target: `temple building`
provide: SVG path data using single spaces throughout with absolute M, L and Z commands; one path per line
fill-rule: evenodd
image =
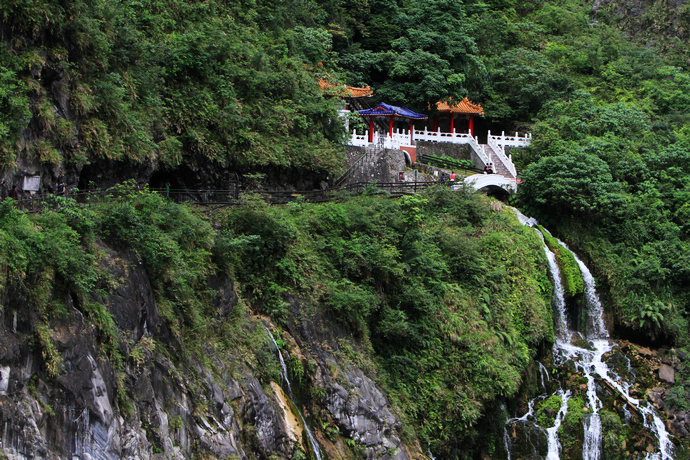
M 457 130 L 456 119 L 466 119 L 469 121 L 468 134 L 473 135 L 474 129 L 473 121 L 475 116 L 485 116 L 481 105 L 472 103 L 466 96 L 465 98 L 458 102 L 453 103 L 452 98 L 447 102 L 437 102 L 436 104 L 439 115 L 434 117 L 434 132 L 438 131 L 439 117 L 450 117 L 450 127 L 449 132 L 452 133 Z
M 382 118 L 387 120 L 388 124 L 388 137 L 393 138 L 393 125 L 394 121 L 404 120 L 409 122 L 410 135 L 413 136 L 413 124 L 415 120 L 428 120 L 427 116 L 413 111 L 407 108 L 390 105 L 382 102 L 378 105 L 370 109 L 357 111 L 361 116 L 369 121 L 369 143 L 373 142 L 374 122 L 375 118 Z M 413 137 L 410 137 L 410 144 L 413 140 Z
M 320 78 L 318 81 L 320 88 L 324 95 L 330 97 L 337 97 L 343 99 L 345 102 L 345 110 L 349 111 L 351 102 L 356 99 L 372 97 L 373 91 L 368 85 L 364 87 L 356 87 L 345 85 L 338 85 L 330 81 Z

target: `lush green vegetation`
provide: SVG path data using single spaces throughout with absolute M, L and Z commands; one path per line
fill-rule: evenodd
M 592 267 L 617 335 L 688 348 L 690 305 L 690 95 L 686 45 L 673 39 L 659 41 L 665 52 L 640 46 L 618 31 L 613 3 L 593 17 L 590 4 L 571 0 L 542 1 L 371 0 L 354 2 L 253 0 L 242 2 L 4 0 L 0 5 L 3 44 L 0 48 L 0 163 L 7 169 L 23 154 L 48 164 L 74 166 L 106 159 L 152 162 L 157 168 L 178 166 L 185 155 L 252 166 L 278 165 L 335 171 L 342 161 L 340 124 L 334 123 L 336 103 L 321 96 L 315 80 L 325 73 L 348 84 L 371 84 L 378 98 L 425 112 L 435 100 L 466 95 L 483 105 L 491 127 L 531 130 L 535 140 L 528 149 L 512 152 L 524 182 L 514 203 L 570 245 Z M 104 202 L 95 217 L 70 203 L 33 218 L 4 206 L 3 244 L 9 284 L 35 275 L 35 305 L 40 306 L 53 279 L 75 292 L 84 312 L 96 319 L 106 343 L 113 330 L 95 301 L 105 281 L 95 262 L 99 252 L 86 242 L 104 232 L 138 250 L 152 274 L 165 317 L 181 335 L 197 333 L 209 322 L 198 294 L 202 278 L 215 269 L 231 272 L 251 294 L 256 306 L 276 318 L 286 317 L 285 293 L 294 292 L 341 317 L 382 360 L 382 378 L 424 436 L 450 452 L 454 441 L 447 436 L 475 423 L 483 405 L 497 395 L 512 393 L 529 347 L 552 336 L 545 312 L 527 326 L 517 321 L 532 308 L 520 302 L 525 292 L 542 302 L 549 288 L 547 280 L 510 252 L 530 238 L 473 200 L 436 193 L 394 202 L 367 196 L 356 204 L 334 203 L 318 207 L 302 204 L 275 210 L 256 199 L 225 215 L 223 235 L 218 238 L 187 212 L 145 194 Z M 672 22 L 662 2 L 653 1 L 646 21 L 655 26 L 636 34 L 645 37 L 659 24 Z M 59 369 L 45 329 L 37 328 L 36 339 L 53 374 Z M 679 408 L 689 394 L 684 379 L 672 393 Z M 678 12 L 678 33 L 687 30 L 687 8 Z M 37 308 L 36 314 L 45 323 L 56 310 Z M 506 284 L 517 273 L 530 285 Z M 488 355 L 477 343 L 506 355 Z M 262 263 L 270 255 L 276 264 Z
M 250 292 L 252 305 L 275 318 L 290 321 L 285 294 L 294 294 L 317 311 L 326 308 L 331 315 L 352 328 L 378 365 L 378 376 L 420 437 L 431 442 L 435 451 L 457 456 L 477 435 L 476 421 L 501 398 L 517 393 L 523 371 L 541 343 L 554 341 L 550 305 L 552 291 L 539 238 L 530 230 L 519 225 L 511 211 L 492 212 L 486 200 L 442 187 L 398 200 L 372 195 L 319 205 L 295 203 L 285 207 L 270 207 L 260 199 L 250 200 L 225 215 L 222 234 L 215 251 L 216 263 L 233 274 Z
M 1 212 L 2 259 L 6 267 L 3 287 L 18 290 L 17 297 L 25 300 L 12 307 L 29 313 L 36 322 L 34 342 L 49 375 L 61 374 L 60 360 L 51 339 L 52 327 L 76 308 L 96 326 L 104 350 L 116 367 L 141 361 L 142 348 L 133 348 L 130 356 L 121 356 L 119 331 L 104 301 L 115 285 L 105 263 L 110 247 L 134 251 L 146 267 L 165 326 L 183 343 L 182 353 L 171 359 L 202 358 L 207 345 L 236 354 L 238 343 L 254 352 L 241 354 L 247 364 L 265 359 L 261 340 L 249 346 L 242 313 L 219 321 L 206 279 L 213 274 L 233 279 L 241 302 L 283 324 L 301 320 L 288 310 L 290 299 L 298 298 L 304 319 L 315 313 L 350 329 L 358 340 L 352 344 L 343 344 L 343 353 L 361 354 L 372 377 L 382 385 L 401 412 L 408 434 L 431 442 L 436 452 L 458 455 L 477 440 L 477 422 L 503 398 L 516 395 L 527 367 L 541 345 L 554 341 L 550 305 L 552 291 L 540 240 L 532 230 L 519 225 L 511 211 L 492 211 L 488 198 L 439 188 L 397 200 L 375 194 L 318 204 L 296 203 L 286 206 L 270 206 L 258 197 L 247 197 L 242 205 L 214 216 L 223 225 L 219 234 L 190 208 L 172 203 L 156 194 L 121 186 L 100 201 L 83 207 L 66 198 L 54 198 L 46 211 L 35 216 L 13 209 L 13 200 L 3 202 Z M 290 364 L 292 373 L 318 405 L 324 392 L 310 386 L 302 365 Z M 262 366 L 257 377 L 278 380 L 273 366 Z M 163 353 L 168 347 L 157 345 L 155 349 Z
M 20 129 L 32 125 L 41 131 L 24 152 L 45 162 L 82 164 L 102 158 L 140 162 L 151 161 L 167 167 L 179 165 L 183 154 L 253 165 L 299 166 L 317 169 L 336 169 L 341 161 L 336 146 L 343 129 L 329 121 L 336 117 L 334 103 L 321 97 L 314 74 L 318 69 L 307 65 L 327 58 L 329 35 L 299 24 L 311 22 L 309 4 L 291 13 L 302 19 L 298 24 L 282 24 L 280 31 L 266 29 L 268 5 L 225 4 L 221 2 L 152 1 L 138 2 L 103 1 L 9 1 L 0 4 L 0 19 L 12 27 L 5 27 L 6 41 L 0 49 L 0 108 L 0 149 L 3 165 L 11 165 L 19 152 Z M 28 38 L 43 37 L 38 45 Z

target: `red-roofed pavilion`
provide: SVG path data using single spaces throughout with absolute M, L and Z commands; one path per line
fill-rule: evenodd
M 373 90 L 368 85 L 365 87 L 356 87 L 345 85 L 338 85 L 319 77 L 318 84 L 324 95 L 331 97 L 338 97 L 346 101 L 346 110 L 349 110 L 349 103 L 350 99 L 369 97 L 373 96 Z
M 439 101 L 436 105 L 440 115 L 448 115 L 450 118 L 450 132 L 453 133 L 455 128 L 454 123 L 457 116 L 461 116 L 469 119 L 469 133 L 473 134 L 473 120 L 474 116 L 484 116 L 483 107 L 479 104 L 474 104 L 466 97 L 454 104 L 451 97 L 448 103 Z M 434 131 L 438 131 L 438 117 L 434 117 Z

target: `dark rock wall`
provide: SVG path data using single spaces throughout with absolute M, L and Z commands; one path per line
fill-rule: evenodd
M 354 165 L 349 174 L 345 184 L 360 183 L 368 183 L 374 181 L 381 183 L 385 183 L 398 182 L 398 173 L 406 170 L 406 165 L 405 154 L 402 150 L 392 149 L 377 149 L 374 147 L 359 147 L 347 146 L 347 169 Z
M 47 373 L 43 357 L 34 345 L 34 323 L 25 304 L 12 302 L 13 297 L 5 292 L 0 330 L 0 450 L 7 459 L 181 459 L 191 458 L 292 459 L 298 448 L 306 452 L 308 443 L 294 434 L 303 430 L 280 404 L 280 388 L 260 381 L 243 357 L 218 353 L 212 346 L 202 344 L 203 363 L 186 351 L 181 338 L 168 329 L 160 313 L 146 271 L 135 254 L 103 245 L 105 267 L 112 275 L 114 287 L 104 302 L 118 327 L 120 354 L 130 357 L 119 364 L 111 360 L 98 343 L 96 327 L 87 321 L 69 297 L 65 303 L 68 313 L 51 322 L 50 334 L 63 363 L 54 377 Z M 309 371 L 307 379 L 312 388 L 321 388 L 318 396 L 299 404 L 309 420 L 314 413 L 337 426 L 340 434 L 336 439 L 321 432 L 321 426 L 311 427 L 329 458 L 374 458 L 402 460 L 423 457 L 417 449 L 413 456 L 400 439 L 401 423 L 380 387 L 366 373 L 343 360 L 339 350 L 343 341 L 353 344 L 348 332 L 331 319 L 307 314 L 298 298 L 290 301 L 292 318 L 282 338 L 288 345 L 284 357 L 296 356 Z M 210 276 L 207 285 L 219 294 L 212 303 L 220 321 L 243 321 L 251 334 L 263 331 L 266 319 L 252 317 L 239 301 L 231 280 Z
M 690 56 L 688 52 L 687 41 L 690 37 L 690 17 L 687 13 L 688 0 L 595 0 L 592 4 L 592 16 L 595 21 L 607 22 L 621 29 L 634 39 L 649 47 L 655 47 L 663 53 L 668 52 L 675 53 L 683 57 L 685 61 L 680 65 L 690 65 Z

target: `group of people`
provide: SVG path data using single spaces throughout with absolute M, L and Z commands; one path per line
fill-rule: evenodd
M 494 174 L 495 172 L 493 168 L 493 163 L 490 162 L 485 165 L 484 170 L 483 169 L 484 174 Z M 451 173 L 448 180 L 449 180 L 449 184 L 450 186 L 454 185 L 456 179 L 456 175 L 455 172 L 451 171 Z M 445 185 L 447 180 L 445 173 L 442 173 L 440 178 L 440 182 Z
M 56 193 L 57 195 L 61 195 L 65 194 L 66 190 L 66 185 L 63 180 L 57 185 L 56 189 Z M 15 200 L 19 200 L 20 195 L 16 185 L 14 185 L 9 193 L 9 197 Z
M 454 185 L 456 179 L 456 175 L 455 172 L 451 171 L 451 173 L 449 177 L 449 185 L 452 186 Z M 445 185 L 447 180 L 446 177 L 445 173 L 442 173 L 441 176 L 440 180 L 441 184 Z

